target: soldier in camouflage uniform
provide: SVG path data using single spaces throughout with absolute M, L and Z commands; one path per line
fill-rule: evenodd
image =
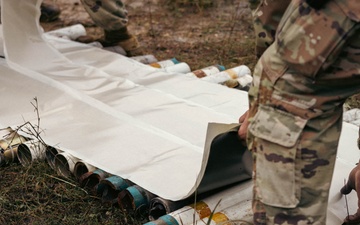
M 275 224 L 280 225 L 290 224 L 294 225 L 307 224 L 325 225 L 328 197 L 342 123 L 343 102 L 350 96 L 360 92 L 360 5 L 357 0 L 317 0 L 319 5 L 314 4 L 309 0 L 292 0 L 280 20 L 273 36 L 263 36 L 270 39 L 263 48 L 269 46 L 262 55 L 255 67 L 253 85 L 249 90 L 250 110 L 239 119 L 242 124 L 239 130 L 239 136 L 247 139 L 248 148 L 253 152 L 254 164 L 254 185 L 253 208 L 255 225 Z M 279 13 L 272 17 L 265 14 L 274 12 L 269 7 L 284 3 L 285 0 L 262 0 L 254 12 L 255 20 L 267 25 L 263 18 L 272 19 L 273 25 L 277 22 Z M 265 31 L 273 30 L 275 26 L 264 27 Z

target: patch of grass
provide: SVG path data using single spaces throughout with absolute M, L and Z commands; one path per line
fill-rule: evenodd
M 68 182 L 62 182 L 63 177 L 59 177 L 61 179 L 53 179 L 58 177 L 53 169 L 45 162 L 39 162 L 27 167 L 14 163 L 6 167 L 0 168 L 0 224 L 61 224 L 141 224 L 146 221 L 139 218 L 135 218 L 128 215 L 115 206 L 103 205 L 97 197 L 87 194 L 82 190 L 74 180 L 65 180 Z M 72 183 L 76 185 L 68 185 Z

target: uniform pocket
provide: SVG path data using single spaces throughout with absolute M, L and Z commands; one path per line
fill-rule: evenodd
M 288 208 L 295 208 L 299 202 L 300 196 L 300 186 L 299 181 L 296 177 L 297 172 L 295 162 L 297 149 L 300 135 L 307 121 L 301 118 L 285 112 L 266 106 L 260 106 L 249 127 L 249 131 L 255 136 L 256 150 L 256 189 L 259 200 L 265 204 L 277 207 Z

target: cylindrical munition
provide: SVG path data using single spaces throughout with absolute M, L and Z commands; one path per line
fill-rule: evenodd
M 96 170 L 89 172 L 86 173 L 81 176 L 79 180 L 81 188 L 82 187 L 86 187 L 92 191 L 94 195 L 99 195 L 101 196 L 103 191 L 102 186 L 103 185 L 99 185 L 101 180 L 106 179 L 104 178 L 109 177 L 110 174 L 100 169 L 96 169 Z
M 173 201 L 164 199 L 159 197 L 154 197 L 156 198 L 151 199 L 150 203 L 149 212 L 149 219 L 151 220 L 155 220 L 162 216 L 163 216 L 172 212 L 182 207 L 191 203 L 191 200 L 193 203 L 193 198 L 190 198 L 178 201 Z
M 12 147 L 17 146 L 22 143 L 28 141 L 29 139 L 24 137 L 20 135 L 15 131 L 10 128 L 0 129 L 0 148 L 4 150 L 5 150 Z
M 81 36 L 85 36 L 86 35 L 86 31 L 85 27 L 81 24 L 77 24 L 75 25 L 74 25 L 58 29 L 46 32 L 46 33 L 56 37 L 63 38 L 71 40 L 75 40 Z
M 231 79 L 236 79 L 245 75 L 250 75 L 251 73 L 250 69 L 246 66 L 244 65 L 240 65 L 242 66 L 239 66 L 222 71 L 218 73 L 201 78 L 202 81 L 205 81 L 219 84 Z
M 147 210 L 149 206 L 150 200 L 156 196 L 150 192 L 144 189 L 137 185 L 135 185 L 127 188 L 119 193 L 118 199 L 118 203 L 121 209 L 129 213 L 133 213 L 142 215 Z
M 166 68 L 161 68 L 162 72 L 163 71 L 174 73 L 181 73 L 185 74 L 190 72 L 191 70 L 188 64 L 184 62 L 179 62 L 181 63 L 178 63 L 172 66 L 164 67 Z
M 19 145 L 17 155 L 18 159 L 23 166 L 26 166 L 30 164 L 35 161 L 40 161 L 45 159 L 45 152 L 46 146 L 42 142 L 35 140 L 30 140 Z
M 200 69 L 187 73 L 186 74 L 187 77 L 200 78 L 204 78 L 204 77 L 212 75 L 220 72 L 225 70 L 225 67 L 221 65 L 214 65 L 210 66 Z
M 168 67 L 173 66 L 176 64 L 181 63 L 175 58 L 171 58 L 173 59 L 169 59 L 156 62 L 148 64 L 151 66 L 157 68 L 164 68 Z
M 54 165 L 55 169 L 59 175 L 66 177 L 70 177 L 74 172 L 74 167 L 77 161 L 80 161 L 77 158 L 66 152 L 61 152 L 57 154 L 54 159 Z
M 74 172 L 73 172 L 76 179 L 79 180 L 81 176 L 88 172 L 91 172 L 97 169 L 93 166 L 87 163 L 82 160 L 81 160 L 77 162 L 76 163 L 74 167 Z
M 130 186 L 130 182 L 118 176 L 110 176 L 100 181 L 99 185 L 101 185 L 103 190 L 102 195 L 102 202 L 105 203 L 109 203 L 113 204 L 117 203 L 117 198 L 119 194 L 122 190 L 124 190 Z
M 28 139 L 20 135 L 15 131 L 9 127 L 8 128 L 0 129 L 0 166 L 13 162 L 17 161 L 17 151 L 18 145 L 26 141 L 30 139 Z
M 132 59 L 136 61 L 140 62 L 144 64 L 149 64 L 158 62 L 157 58 L 153 55 L 141 55 L 143 56 L 139 56 L 129 57 Z
M 46 160 L 48 164 L 49 164 L 52 169 L 55 169 L 55 157 L 58 153 L 62 152 L 61 150 L 51 146 L 47 146 L 45 152 Z

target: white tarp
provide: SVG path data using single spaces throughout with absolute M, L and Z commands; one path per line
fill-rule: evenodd
M 238 118 L 247 108 L 247 93 L 184 77 L 180 74 L 168 74 L 119 55 L 65 40 L 55 39 L 51 41 L 55 46 L 48 43 L 39 26 L 38 21 L 40 0 L 2 1 L 3 36 L 5 47 L 7 64 L 18 73 L 8 68 L 8 75 L 4 79 L 11 79 L 12 85 L 5 85 L 1 95 L 2 106 L 6 106 L 7 113 L 2 113 L 1 124 L 16 125 L 23 122 L 21 114 L 27 121 L 36 116 L 30 103 L 32 97 L 37 97 L 40 107 L 41 127 L 46 130 L 43 137 L 46 142 L 68 151 L 75 156 L 109 172 L 131 180 L 144 188 L 165 198 L 175 200 L 184 198 L 194 192 L 199 174 L 202 174 L 203 153 L 208 123 L 212 122 L 223 123 L 236 123 Z M 4 71 L 7 66 L 3 63 Z
M 205 143 L 209 123 L 236 123 L 238 118 L 248 107 L 247 93 L 194 79 L 185 77 L 180 74 L 165 73 L 122 56 L 96 48 L 77 43 L 44 35 L 38 23 L 40 0 L 2 0 L 2 22 L 4 47 L 6 60 L 0 60 L 0 110 L 1 114 L 0 123 L 3 127 L 19 125 L 27 121 L 37 124 L 36 112 L 30 103 L 35 96 L 38 100 L 43 139 L 49 144 L 60 148 L 85 161 L 110 173 L 121 176 L 166 199 L 175 200 L 183 199 L 194 192 L 204 171 L 209 153 Z M 354 125 L 344 123 L 344 130 L 341 137 L 339 153 L 330 195 L 329 224 L 338 224 L 346 215 L 345 200 L 339 194 L 340 187 L 359 158 L 359 152 L 356 145 L 357 129 Z M 356 195 L 352 194 L 348 199 L 351 212 L 356 210 Z

